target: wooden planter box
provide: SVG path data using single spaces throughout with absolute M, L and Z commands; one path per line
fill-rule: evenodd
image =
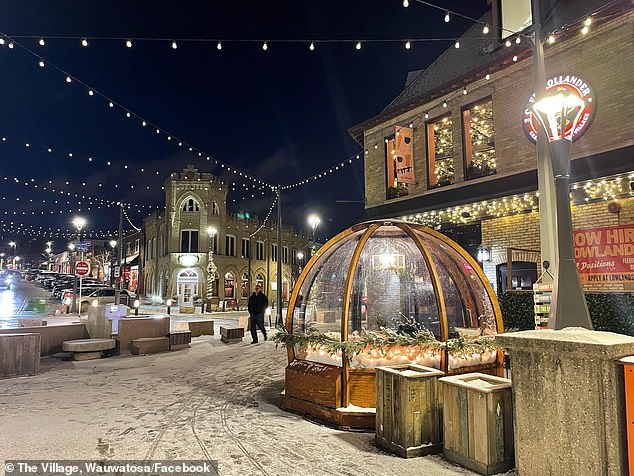
M 445 458 L 481 474 L 490 475 L 506 471 L 514 467 L 514 451 L 511 380 L 480 373 L 471 373 L 438 379 L 442 382 L 443 406 L 444 453 Z
M 233 343 L 242 342 L 244 335 L 244 328 L 240 327 L 229 327 L 221 326 L 220 329 L 221 337 L 221 341 L 228 344 Z
M 443 372 L 435 369 L 412 364 L 389 367 L 376 367 L 376 445 L 392 451 L 400 456 L 407 458 L 442 452 L 442 410 L 439 377 L 445 376 Z
M 33 375 L 39 373 L 40 363 L 40 344 L 41 338 L 39 334 L 13 333 L 15 334 L 8 334 L 0 335 L 0 378 L 12 377 L 26 375 Z

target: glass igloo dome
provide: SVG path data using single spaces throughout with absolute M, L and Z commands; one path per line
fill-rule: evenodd
M 456 338 L 460 341 L 502 332 L 501 313 L 491 286 L 476 261 L 456 243 L 440 233 L 421 225 L 396 220 L 366 222 L 349 228 L 327 242 L 309 261 L 299 278 L 291 295 L 286 322 L 286 331 L 294 343 L 303 336 L 317 336 L 317 343 L 288 346 L 289 360 L 285 401 L 297 398 L 311 400 L 310 396 L 298 396 L 295 375 L 300 372 L 302 383 L 317 366 L 324 365 L 337 377 L 337 369 L 341 370 L 341 406 L 374 406 L 374 366 L 413 363 L 443 370 L 447 373 L 462 372 L 466 368 L 494 373 L 500 357 L 496 351 L 475 354 L 462 352 L 454 355 L 440 344 Z M 360 351 L 346 355 L 336 343 L 364 341 Z M 410 336 L 425 336 L 430 340 L 423 345 L 399 345 Z M 382 334 L 388 338 L 375 348 L 367 337 Z M 301 411 L 306 410 L 284 403 L 286 407 Z

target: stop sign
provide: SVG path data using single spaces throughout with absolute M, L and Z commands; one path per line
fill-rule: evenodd
M 87 275 L 89 271 L 89 265 L 86 261 L 81 261 L 76 263 L 75 267 L 76 275 L 81 276 Z

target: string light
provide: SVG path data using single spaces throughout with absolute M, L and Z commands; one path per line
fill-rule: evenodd
M 458 49 L 460 48 L 460 42 L 458 41 L 456 41 L 454 45 L 455 48 Z
M 490 75 L 488 72 L 485 76 L 486 81 L 487 80 L 490 80 Z
M 466 87 L 464 88 L 463 89 L 463 95 L 467 95 L 467 91 Z
M 584 21 L 584 26 L 589 27 L 591 25 L 592 21 L 591 17 L 587 17 Z
M 38 64 L 39 64 L 39 66 L 43 68 L 45 65 L 44 61 L 40 60 Z
M 506 48 L 507 47 L 510 47 L 511 46 L 511 42 L 508 38 L 505 43 Z
M 548 44 L 554 44 L 556 40 L 555 36 L 551 34 L 551 35 L 548 36 L 547 40 Z
M 178 47 L 177 43 L 176 41 L 172 41 L 172 47 L 175 51 Z
M 446 108 L 448 105 L 446 100 L 442 102 L 444 103 L 442 104 L 443 108 Z
M 126 40 L 125 44 L 127 48 L 131 48 L 132 46 L 132 41 L 128 40 Z
M 359 50 L 361 49 L 361 41 L 358 41 L 356 44 L 356 49 Z
M 312 51 L 316 50 L 315 49 L 315 47 L 314 42 L 311 42 L 309 46 L 309 50 Z
M 218 41 L 216 46 L 217 50 L 222 50 L 222 43 L 219 41 Z
M 589 30 L 588 26 L 583 26 L 583 28 L 581 30 L 582 34 L 586 35 L 589 31 Z
M 411 48 L 411 44 L 409 40 L 405 43 L 405 48 L 409 50 Z
M 450 21 L 450 17 L 449 10 L 447 10 L 444 17 L 444 21 L 445 23 L 449 23 Z
M 406 8 L 409 7 L 409 1 L 407 0 L 403 0 L 402 4 L 404 5 L 402 6 Z
M 266 41 L 264 42 L 263 43 L 262 48 L 265 52 L 268 48 L 268 45 Z
M 88 42 L 85 38 L 81 40 L 81 43 L 83 47 L 87 47 L 88 46 Z
M 39 43 L 40 46 L 45 46 L 45 40 L 42 38 L 40 38 Z
M 488 23 L 486 24 L 485 24 L 482 31 L 485 35 L 489 33 L 489 27 Z

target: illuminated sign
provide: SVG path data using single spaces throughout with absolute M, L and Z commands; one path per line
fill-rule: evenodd
M 634 282 L 634 224 L 615 226 L 589 228 L 575 230 L 573 238 L 576 263 L 582 284 L 606 283 L 617 283 Z
M 186 254 L 184 255 L 180 255 L 178 258 L 179 263 L 184 266 L 186 267 L 190 267 L 196 265 L 198 262 L 198 258 L 196 255 Z
M 584 101 L 584 105 L 572 135 L 573 142 L 580 138 L 586 131 L 589 127 L 594 117 L 596 110 L 596 98 L 592 87 L 582 79 L 577 76 L 571 75 L 558 75 L 546 81 L 546 93 L 553 93 L 559 90 L 574 94 Z M 523 119 L 523 129 L 529 139 L 535 143 L 537 139 L 537 135 L 540 128 L 539 123 L 532 110 L 532 106 L 536 99 L 534 92 L 529 99 L 524 112 Z M 568 133 L 573 125 L 570 121 L 563 133 Z

